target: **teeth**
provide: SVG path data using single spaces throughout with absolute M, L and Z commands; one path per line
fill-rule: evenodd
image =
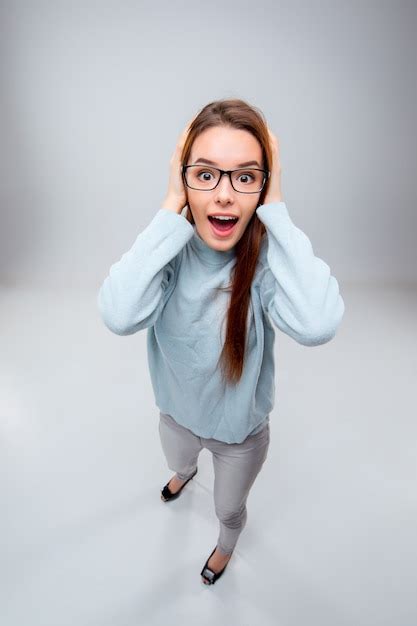
M 233 217 L 227 216 L 218 216 L 214 215 L 210 217 L 213 217 L 217 219 L 224 220 L 231 220 L 238 219 Z

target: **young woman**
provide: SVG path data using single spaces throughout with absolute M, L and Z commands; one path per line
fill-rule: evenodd
M 214 505 L 220 528 L 217 543 L 200 573 L 205 584 L 213 584 L 225 569 L 247 520 L 247 496 L 266 458 L 270 439 L 269 416 L 275 401 L 274 358 L 275 327 L 307 347 L 329 342 L 335 335 L 345 309 L 336 278 L 331 275 L 329 266 L 314 254 L 309 238 L 292 222 L 281 192 L 281 169 L 278 142 L 258 109 L 239 98 L 208 103 L 183 131 L 170 162 L 170 179 L 164 203 L 127 252 L 112 266 L 98 293 L 98 306 L 106 327 L 119 335 L 129 335 L 147 327 L 148 362 L 156 403 L 160 410 L 159 432 L 168 467 L 176 473 L 160 492 L 163 501 L 174 499 L 197 472 L 198 455 L 204 447 L 212 452 L 214 472 Z M 181 214 L 187 204 L 186 216 Z

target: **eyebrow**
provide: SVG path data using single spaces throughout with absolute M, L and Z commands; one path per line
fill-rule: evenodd
M 251 160 L 253 161 L 248 161 L 237 165 L 238 168 L 251 166 L 253 165 L 258 167 L 262 169 L 260 165 L 256 160 Z M 219 165 L 218 164 L 210 160 L 204 158 L 200 158 L 195 161 L 195 164 L 199 163 L 199 162 L 217 167 Z

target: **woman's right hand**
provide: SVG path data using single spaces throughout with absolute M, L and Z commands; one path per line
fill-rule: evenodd
M 180 214 L 187 203 L 187 199 L 186 192 L 182 178 L 181 167 L 181 155 L 190 126 L 194 118 L 194 116 L 186 125 L 177 142 L 175 150 L 170 160 L 170 173 L 169 177 L 168 190 L 161 208 L 168 209 Z

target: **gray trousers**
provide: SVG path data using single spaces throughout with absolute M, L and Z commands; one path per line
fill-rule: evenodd
M 214 475 L 214 501 L 216 515 L 220 523 L 220 529 L 217 545 L 221 552 L 228 554 L 232 552 L 246 523 L 247 517 L 246 501 L 250 490 L 267 456 L 270 439 L 269 421 L 260 432 L 246 438 L 243 442 L 230 444 L 215 439 L 199 437 L 190 430 L 177 423 L 170 415 L 160 412 L 159 430 L 162 447 L 169 468 L 175 472 L 179 479 L 185 480 L 191 476 L 196 469 L 199 453 L 204 447 L 212 452 Z

